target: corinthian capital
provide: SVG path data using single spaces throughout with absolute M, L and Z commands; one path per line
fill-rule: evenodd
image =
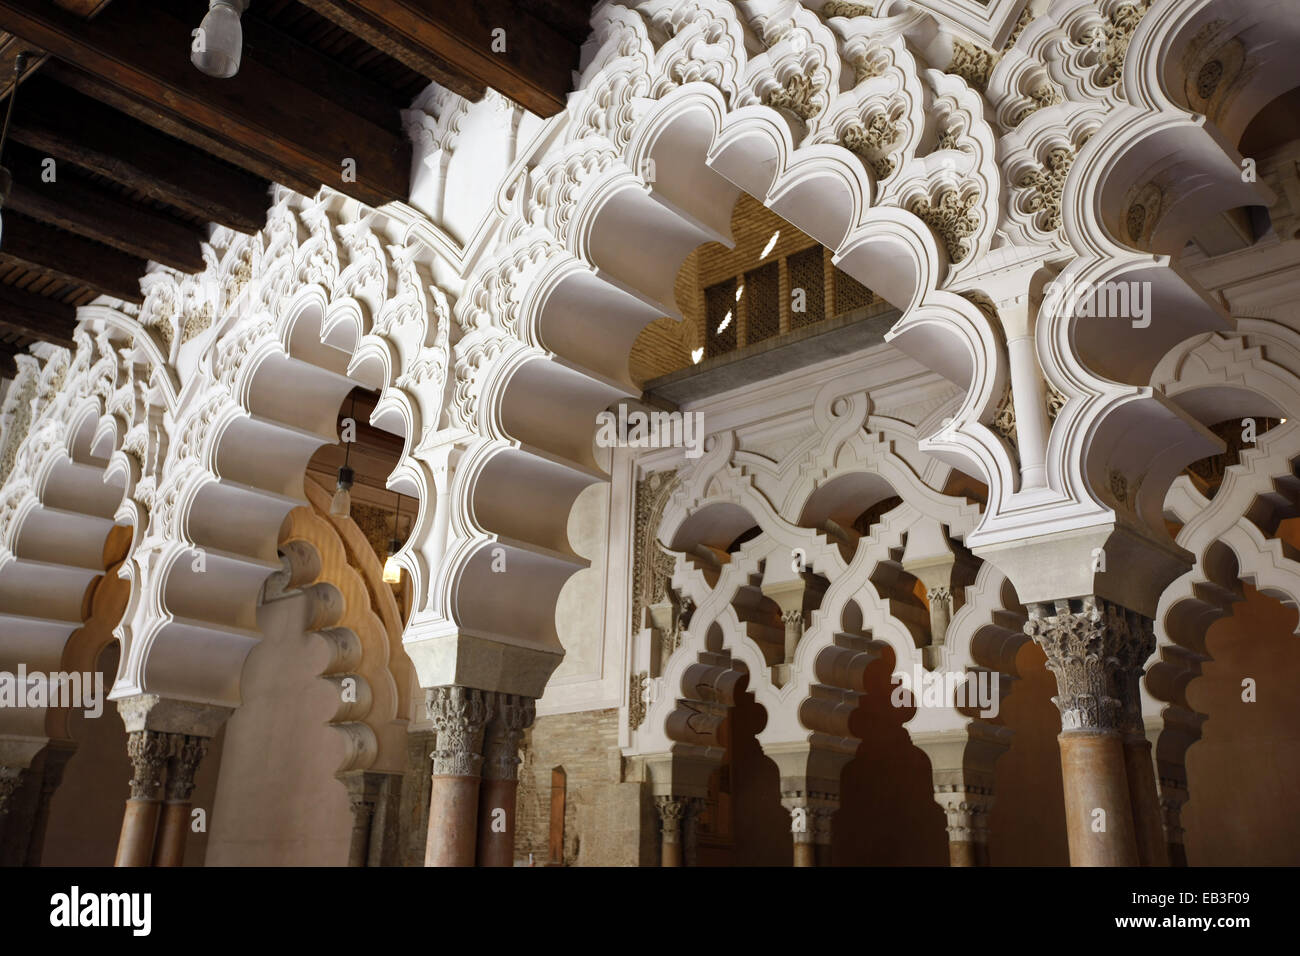
M 127 748 L 133 771 L 130 783 L 131 798 L 139 800 L 159 800 L 162 783 L 163 772 L 172 750 L 171 735 L 160 731 L 140 730 L 128 734 Z
M 487 779 L 516 780 L 519 761 L 518 751 L 526 728 L 532 724 L 535 716 L 535 704 L 534 699 L 511 694 L 498 693 L 493 695 L 492 706 L 493 715 L 487 726 L 484 750 L 486 761 L 482 772 Z
M 207 737 L 175 734 L 173 742 L 173 752 L 169 760 L 166 788 L 166 799 L 173 802 L 189 802 L 195 785 L 194 779 L 198 767 L 207 750 L 209 742 Z
M 1126 730 L 1138 706 L 1136 673 L 1140 678 L 1141 668 L 1153 647 L 1150 621 L 1134 612 L 1093 595 L 1078 599 L 1031 605 L 1025 631 L 1046 653 L 1048 669 L 1056 676 L 1058 694 L 1053 698 L 1060 712 L 1063 731 L 1112 732 Z
M 436 749 L 432 752 L 434 776 L 479 776 L 482 763 L 482 747 L 485 728 L 491 713 L 491 693 L 458 686 L 443 686 L 428 691 L 426 701 L 430 718 L 437 736 Z

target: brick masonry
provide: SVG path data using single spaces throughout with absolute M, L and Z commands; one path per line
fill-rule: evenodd
M 681 267 L 675 283 L 676 304 L 684 319 L 680 322 L 669 318 L 658 319 L 641 332 L 631 351 L 629 371 L 638 384 L 690 365 L 692 351 L 703 347 L 705 340 L 705 289 L 728 279 L 743 280 L 744 274 L 762 264 L 780 261 L 793 254 L 818 245 L 816 241 L 768 209 L 751 196 L 742 193 L 733 211 L 731 225 L 734 247 L 729 249 L 720 243 L 707 243 L 694 250 Z M 782 332 L 789 323 L 790 291 L 782 265 Z M 832 271 L 829 252 L 825 252 L 825 297 L 829 302 Z M 775 234 L 778 239 L 764 257 L 760 255 Z
M 552 770 L 562 767 L 566 780 L 563 864 L 589 866 L 634 866 L 652 862 L 654 828 L 644 824 L 653 817 L 653 809 L 639 782 L 624 782 L 623 759 L 618 746 L 618 709 L 592 711 L 538 717 L 525 736 L 517 808 L 516 858 L 526 862 L 531 851 L 536 866 L 548 864 L 551 809 Z

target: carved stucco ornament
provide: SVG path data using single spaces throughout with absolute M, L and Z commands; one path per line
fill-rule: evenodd
M 954 187 L 941 189 L 935 202 L 925 195 L 918 196 L 907 204 L 907 209 L 931 227 L 944 243 L 950 260 L 954 263 L 962 261 L 970 252 L 966 239 L 978 231 L 980 220 L 978 209 L 979 195 L 977 190 L 968 190 L 963 197 Z
M 1025 631 L 1046 653 L 1048 669 L 1056 676 L 1058 693 L 1053 699 L 1060 711 L 1063 731 L 1115 732 L 1125 729 L 1125 702 L 1135 688 L 1132 676 L 1133 662 L 1147 643 L 1150 621 L 1125 608 L 1094 596 L 1089 596 L 1080 600 L 1031 605 Z

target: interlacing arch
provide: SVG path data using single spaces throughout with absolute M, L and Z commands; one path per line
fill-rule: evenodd
M 798 4 L 608 3 L 598 8 L 578 89 L 540 154 L 527 161 L 498 229 L 505 245 L 474 272 L 456 309 L 465 336 L 453 346 L 459 423 L 480 434 L 464 457 L 475 476 L 463 513 L 452 515 L 454 544 L 434 590 L 447 593 L 440 615 L 498 640 L 555 652 L 549 596 L 580 563 L 556 542 L 568 508 L 589 477 L 593 415 L 628 390 L 624 347 L 641 327 L 660 315 L 675 315 L 671 288 L 677 265 L 699 242 L 726 240 L 734 198 L 743 189 L 835 252 L 836 264 L 904 313 L 888 339 L 963 388 L 963 401 L 920 447 L 988 483 L 990 502 L 970 544 L 993 546 L 1023 533 L 1029 516 L 1079 524 L 1116 520 L 1154 542 L 1172 568 L 1185 560 L 1168 540 L 1159 517 L 1164 490 L 1182 466 L 1214 447 L 1146 386 L 1158 357 L 1179 340 L 1228 323 L 1225 313 L 1158 256 L 1126 245 L 1118 223 L 1098 219 L 1147 172 L 1146 153 L 1184 157 L 1177 179 L 1208 184 L 1191 196 L 1168 196 L 1150 218 L 1171 245 L 1188 209 L 1214 210 L 1263 201 L 1259 186 L 1243 183 L 1237 158 L 1162 91 L 1174 62 L 1190 47 L 1204 18 L 1170 15 L 1170 3 L 1123 13 L 1115 3 L 1056 2 L 1018 34 L 1007 52 L 972 69 L 963 44 L 921 10 L 820 18 Z M 997 301 L 1022 309 L 1060 267 L 1057 282 L 1151 281 L 1158 328 L 1136 329 L 1124 321 L 1081 321 L 1058 302 L 1026 323 L 1038 346 L 1034 365 L 1013 376 Z M 511 607 L 474 598 L 488 588 L 492 548 L 503 548 L 543 582 Z M 1025 72 L 1028 60 L 1041 66 L 1034 76 L 1054 90 L 997 142 L 1009 120 L 986 120 L 981 86 L 999 109 L 1029 81 L 996 78 Z M 530 532 L 508 531 L 514 512 L 489 501 L 525 474 L 551 504 L 528 508 Z M 1014 383 L 1021 454 L 990 427 Z M 1027 487 L 1020 471 L 1026 441 L 1037 446 L 1045 478 Z M 1132 502 L 1115 500 L 1112 473 L 1139 490 Z M 1168 424 L 1165 444 L 1147 441 L 1154 420 Z M 557 413 L 543 436 L 538 408 Z M 1170 125 L 1169 109 L 1189 117 Z M 976 304 L 993 295 L 991 313 Z
M 978 506 L 938 492 L 950 470 L 921 455 L 903 423 L 870 416 L 866 393 L 842 394 L 843 380 L 825 385 L 812 408 L 812 433 L 777 461 L 739 447 L 734 432 L 715 434 L 704 457 L 678 470 L 658 523 L 659 544 L 676 557 L 670 583 L 677 605 L 690 608 L 689 620 L 663 658 L 643 717 L 633 729 L 628 753 L 672 756 L 674 792 L 689 794 L 698 784 L 695 771 L 721 759 L 715 731 L 736 696 L 717 689 L 744 683 L 769 718 L 757 739 L 786 770 L 820 780 L 816 793 L 838 793 L 838 771 L 854 754 L 859 742 L 847 724 L 862 694 L 865 668 L 890 647 L 896 672 L 911 677 L 915 668 L 958 674 L 995 673 L 999 702 L 1015 675 L 1015 653 L 1028 639 L 1023 632 L 1024 613 L 1005 578 L 987 563 L 964 579 L 952 540 L 968 534 L 978 520 Z M 977 719 L 972 707 L 920 708 L 908 725 L 913 735 L 971 735 L 1007 747 L 1009 732 Z M 944 585 L 963 581 L 950 625 L 945 611 L 941 634 L 932 633 L 926 606 L 911 593 L 916 581 L 904 568 L 942 565 Z M 853 518 L 879 504 L 885 511 L 868 528 L 856 530 Z M 788 749 L 796 741 L 806 741 L 802 757 Z M 931 602 L 948 601 L 946 586 Z
M 642 754 L 709 746 L 707 730 L 680 731 L 679 700 L 732 704 L 742 679 L 768 713 L 770 741 L 818 739 L 843 756 L 863 663 L 887 643 L 898 664 L 1011 673 L 1025 605 L 1098 594 L 1148 618 L 1200 601 L 1232 563 L 1294 601 L 1288 557 L 1240 521 L 1295 475 L 1280 429 L 1244 458 L 1211 505 L 1194 499 L 1176 475 L 1221 446 L 1197 422 L 1195 404 L 1250 392 L 1232 379 L 1277 363 L 1280 372 L 1240 405 L 1273 415 L 1294 403 L 1291 330 L 1238 321 L 1173 262 L 1204 216 L 1270 201 L 1264 186 L 1244 178 L 1235 144 L 1252 116 L 1282 91 L 1300 44 L 1291 10 L 1273 0 L 1033 0 L 1018 24 L 981 21 L 973 34 L 901 0 L 808 7 L 791 0 L 606 0 L 595 9 L 574 93 L 514 163 L 471 242 L 456 250 L 410 206 L 368 209 L 326 188 L 311 199 L 275 186 L 265 228 L 249 237 L 214 228 L 197 277 L 151 265 L 141 308 L 82 307 L 75 351 L 44 346 L 19 359 L 0 434 L 0 665 L 57 666 L 113 524 L 133 529 L 115 699 L 166 697 L 206 709 L 205 736 L 238 704 L 241 667 L 256 641 L 257 594 L 280 565 L 277 534 L 287 514 L 306 505 L 303 470 L 317 448 L 335 441 L 338 406 L 357 383 L 381 392 L 371 423 L 406 438 L 388 486 L 419 501 L 402 560 L 416 598 L 403 640 L 421 687 L 453 689 L 441 700 L 471 713 L 493 692 L 513 721 L 543 689 L 563 655 L 554 617 L 561 587 L 585 562 L 569 544 L 567 522 L 579 493 L 608 474 L 609 457 L 593 447 L 597 413 L 640 391 L 627 369 L 632 342 L 651 321 L 678 316 L 673 287 L 682 261 L 703 242 L 730 242 L 730 214 L 743 191 L 834 252 L 834 264 L 901 312 L 886 340 L 957 387 L 955 402 L 919 426 L 873 415 L 866 392 L 828 389 L 815 402 L 816 434 L 780 462 L 739 447 L 734 434 L 711 434 L 705 456 L 682 473 L 662 516 L 661 542 L 678 554 L 671 583 L 695 607 L 681 645 L 662 665 L 668 693 L 652 703 L 633 745 Z M 825 586 L 788 659 L 775 663 L 738 608 L 736 596 L 799 553 Z M 938 645 L 919 646 L 900 571 L 922 552 L 960 554 L 975 569 Z M 1116 283 L 1149 283 L 1150 324 L 1078 314 L 1076 291 Z M 1034 578 L 1040 556 L 1019 541 L 1075 531 L 1065 582 Z M 864 534 L 844 531 L 845 509 L 894 496 L 902 498 Z M 43 741 L 35 715 L 9 710 L 19 767 Z M 975 733 L 971 716 L 951 708 L 919 714 L 912 729 Z M 939 491 L 958 469 L 988 486 L 982 509 Z M 1191 340 L 1206 372 L 1201 386 L 1160 363 Z M 436 97 L 441 116 L 422 126 L 437 144 L 453 137 L 463 111 Z M 356 727 L 360 768 L 384 749 Z M 1109 570 L 1091 567 L 1091 553 L 1114 542 Z M 1176 545 L 1164 525 L 1168 507 L 1184 522 Z

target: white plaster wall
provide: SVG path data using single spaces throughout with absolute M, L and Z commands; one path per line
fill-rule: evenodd
M 604 482 L 587 487 L 579 496 L 571 511 L 568 524 L 569 541 L 575 552 L 591 561 L 591 566 L 573 575 L 566 583 L 557 602 L 556 617 L 558 635 L 565 649 L 565 657 L 553 675 L 538 706 L 541 714 L 586 709 L 595 706 L 617 706 L 617 700 L 602 703 L 608 696 L 605 644 L 606 616 L 605 585 L 610 499 L 610 486 Z M 621 661 L 613 661 L 613 669 L 621 671 Z
M 263 640 L 249 655 L 242 674 L 243 704 L 228 721 L 216 797 L 210 820 L 206 865 L 258 866 L 271 865 L 346 865 L 352 820 L 345 788 L 333 775 L 345 756 L 341 734 L 326 724 L 337 709 L 337 691 L 319 676 L 329 658 L 324 639 L 306 632 L 311 606 L 306 595 L 297 594 L 260 607 L 257 617 Z

